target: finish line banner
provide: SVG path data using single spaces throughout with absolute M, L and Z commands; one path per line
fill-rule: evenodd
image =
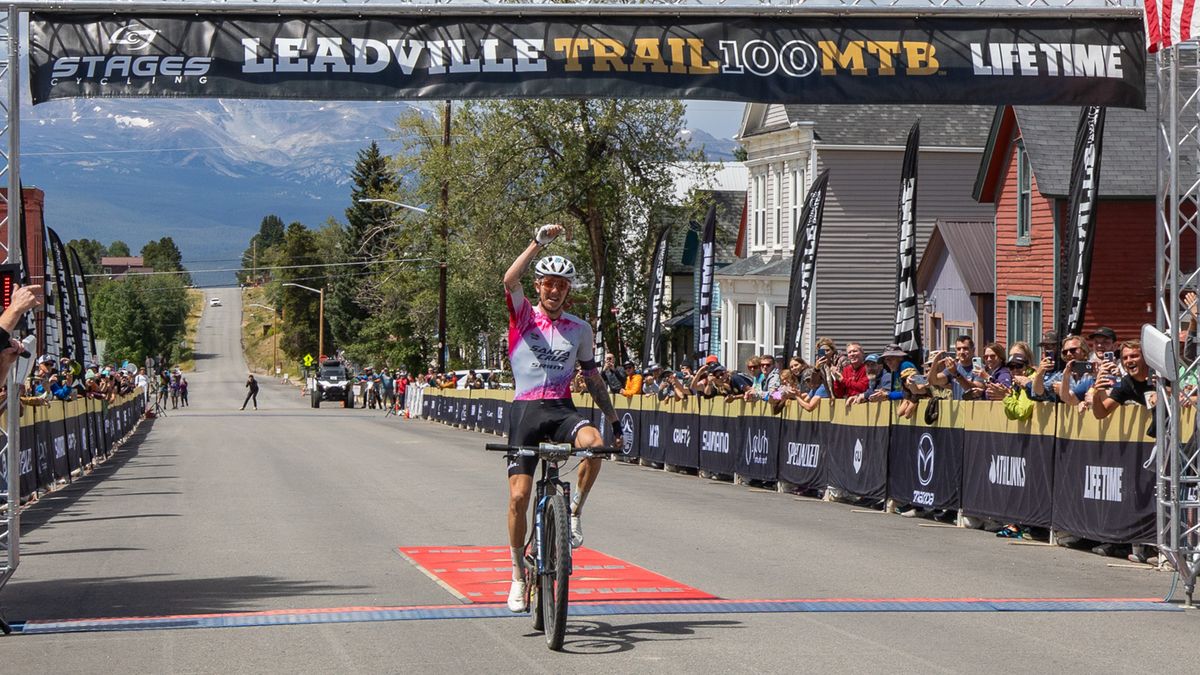
M 34 103 L 68 97 L 205 97 L 340 100 L 535 98 L 701 99 L 790 103 L 861 104 L 1005 104 L 1092 105 L 1144 108 L 1146 54 L 1142 21 L 1138 17 L 1071 20 L 1063 18 L 697 17 L 604 14 L 545 20 L 501 14 L 424 17 L 307 18 L 234 15 L 217 16 L 49 13 L 30 14 L 31 95 Z

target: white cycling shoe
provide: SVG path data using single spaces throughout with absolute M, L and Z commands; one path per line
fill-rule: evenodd
M 584 539 L 584 535 L 582 531 L 581 521 L 581 517 L 572 515 L 570 518 L 571 544 L 572 549 L 579 548 L 582 544 Z
M 526 583 L 523 581 L 512 581 L 507 601 L 507 606 L 510 611 L 514 613 L 523 613 L 527 611 L 526 602 Z

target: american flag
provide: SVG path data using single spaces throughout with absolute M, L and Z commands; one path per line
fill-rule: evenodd
M 1144 0 L 1144 17 L 1147 34 L 1147 49 L 1151 53 L 1200 36 L 1197 26 L 1200 21 L 1199 6 L 1195 0 Z

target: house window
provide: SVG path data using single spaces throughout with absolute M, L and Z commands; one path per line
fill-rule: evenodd
M 1031 227 L 1032 173 L 1029 158 L 1022 142 L 1018 140 L 1017 147 L 1017 203 L 1016 226 L 1016 244 L 1021 245 L 1029 245 L 1031 237 Z
M 805 188 L 805 171 L 802 169 L 793 169 L 791 173 L 791 230 L 793 243 L 795 242 L 799 225 L 799 221 L 801 213 L 802 200 L 804 196 Z
M 757 354 L 755 339 L 756 306 L 752 304 L 737 304 L 737 325 L 736 364 L 729 364 L 730 368 L 735 371 L 741 370 L 746 360 Z
M 773 174 L 773 188 L 774 192 L 773 196 L 774 212 L 774 244 L 782 247 L 783 217 L 783 201 L 782 184 L 783 186 L 782 164 Z
M 753 187 L 754 193 L 753 197 L 754 203 L 754 227 L 753 238 L 751 244 L 752 248 L 765 245 L 765 237 L 766 233 L 765 222 L 766 211 L 765 206 L 765 175 L 757 175 L 754 180 Z
M 1042 311 L 1042 304 L 1039 298 L 1015 296 L 1009 296 L 1007 303 L 1008 318 L 1007 327 L 1007 338 L 1009 346 L 1018 341 L 1023 341 L 1030 345 L 1037 345 L 1040 334 Z
M 946 338 L 945 343 L 948 349 L 954 346 L 954 345 L 960 337 L 969 337 L 976 346 L 977 352 L 981 345 L 978 346 L 974 325 L 969 323 L 945 322 L 945 332 Z
M 775 306 L 774 311 L 774 344 L 772 354 L 780 354 L 784 353 L 785 334 L 787 326 L 787 306 Z M 782 363 L 777 365 L 782 368 Z

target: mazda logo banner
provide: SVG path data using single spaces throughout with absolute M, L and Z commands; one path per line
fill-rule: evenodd
M 66 97 L 206 97 L 349 100 L 599 97 L 637 99 L 673 98 L 791 103 L 904 104 L 908 103 L 1086 105 L 1144 108 L 1145 100 L 1146 37 L 1140 17 L 1096 17 L 1083 21 L 1057 17 L 853 17 L 709 15 L 699 17 L 614 11 L 535 18 L 514 11 L 472 15 L 344 17 L 152 14 L 33 12 L 30 21 L 31 95 L 35 103 Z

